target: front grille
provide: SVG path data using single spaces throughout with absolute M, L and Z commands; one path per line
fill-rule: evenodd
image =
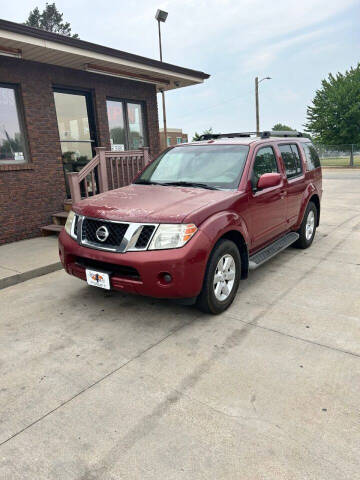
M 83 257 L 76 257 L 76 264 L 83 268 L 97 269 L 100 271 L 105 271 L 117 277 L 129 278 L 135 280 L 140 280 L 140 276 L 138 271 L 134 268 L 129 266 L 114 264 L 90 259 Z
M 115 248 L 119 247 L 128 228 L 128 224 L 126 223 L 103 222 L 103 221 L 94 219 L 84 218 L 82 225 L 82 240 L 85 241 L 102 246 L 111 248 Z M 96 232 L 100 226 L 105 226 L 110 234 L 105 241 L 101 242 L 96 236 Z
M 144 225 L 141 232 L 135 245 L 135 248 L 139 249 L 143 249 L 146 248 L 153 233 L 155 228 L 155 226 L 151 225 Z

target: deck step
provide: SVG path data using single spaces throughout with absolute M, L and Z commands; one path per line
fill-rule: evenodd
M 253 255 L 249 258 L 249 269 L 254 270 L 277 254 L 285 249 L 295 242 L 299 238 L 299 234 L 295 232 L 290 232 L 258 252 Z
M 64 200 L 64 210 L 68 212 L 71 210 L 72 206 L 72 201 L 71 199 L 68 199 Z
M 52 215 L 53 223 L 57 225 L 65 225 L 67 217 L 69 212 L 63 211 L 61 212 L 59 212 Z
M 61 230 L 65 227 L 62 225 L 51 224 L 46 226 L 41 227 L 41 230 L 44 236 L 45 235 L 57 234 L 61 232 Z

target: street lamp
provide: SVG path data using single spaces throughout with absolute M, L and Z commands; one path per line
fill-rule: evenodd
M 160 60 L 162 63 L 162 52 L 161 31 L 160 22 L 165 22 L 167 18 L 168 14 L 168 13 L 162 10 L 158 9 L 156 13 L 155 17 L 158 22 L 158 30 L 159 42 Z M 163 89 L 161 89 L 162 100 L 163 120 L 164 132 L 165 144 L 165 148 L 167 145 L 167 134 L 166 115 L 165 98 L 165 94 Z
M 259 111 L 259 85 L 262 81 L 267 80 L 271 80 L 271 77 L 266 77 L 262 78 L 259 82 L 259 80 L 257 76 L 255 79 L 255 92 L 256 112 L 256 132 L 259 137 L 260 131 Z

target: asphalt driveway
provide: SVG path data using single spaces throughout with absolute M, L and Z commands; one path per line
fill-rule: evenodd
M 93 480 L 102 479 L 239 479 L 243 480 L 292 479 L 360 479 L 360 171 L 326 170 L 324 174 L 324 194 L 321 224 L 313 246 L 305 252 L 290 248 L 251 274 L 249 279 L 241 284 L 235 302 L 226 313 L 215 317 L 173 303 L 115 293 L 105 293 L 59 271 L 0 291 L 0 478 L 12 480 L 69 479 Z

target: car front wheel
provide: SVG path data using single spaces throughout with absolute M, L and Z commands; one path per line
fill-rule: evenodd
M 237 291 L 241 274 L 241 259 L 239 251 L 234 242 L 225 239 L 219 241 L 213 250 L 209 259 L 207 266 L 204 280 L 202 290 L 197 300 L 197 306 L 206 313 L 219 314 L 228 308 L 233 301 Z

